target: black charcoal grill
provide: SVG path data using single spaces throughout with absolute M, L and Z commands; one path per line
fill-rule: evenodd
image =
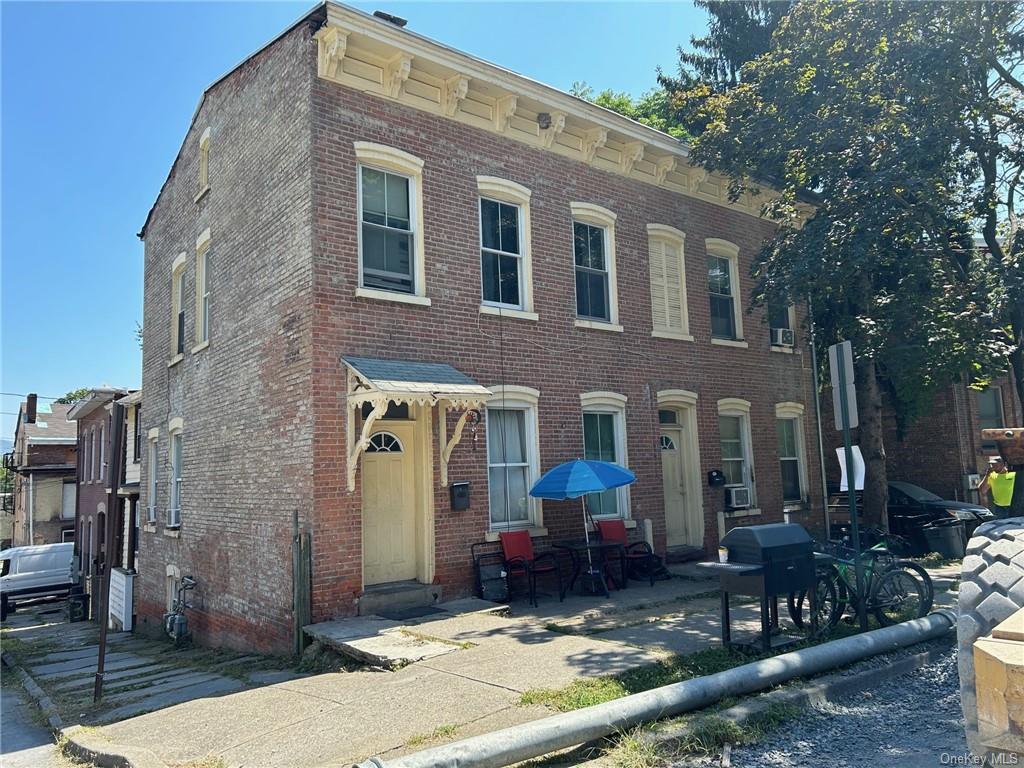
M 728 550 L 728 563 L 700 563 L 702 567 L 716 571 L 719 575 L 722 605 L 722 641 L 725 646 L 750 646 L 765 652 L 790 642 L 787 638 L 772 639 L 772 630 L 778 628 L 778 596 L 807 590 L 811 605 L 812 632 L 816 628 L 815 581 L 815 559 L 813 549 L 813 540 L 804 528 L 797 524 L 778 523 L 734 528 L 723 537 L 721 545 Z M 759 644 L 735 642 L 731 638 L 729 600 L 729 594 L 735 594 L 759 597 L 761 601 L 761 631 Z

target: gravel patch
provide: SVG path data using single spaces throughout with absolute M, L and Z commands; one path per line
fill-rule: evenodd
M 902 768 L 930 768 L 951 762 L 941 760 L 943 755 L 962 757 L 968 753 L 963 728 L 956 649 L 953 645 L 935 662 L 876 688 L 840 701 L 830 702 L 804 710 L 793 720 L 785 723 L 757 744 L 733 748 L 730 764 L 735 768 L 766 768 L 827 765 L 831 768 L 876 768 L 880 765 L 898 765 Z M 720 766 L 722 758 L 715 756 L 701 760 L 686 760 L 677 765 Z

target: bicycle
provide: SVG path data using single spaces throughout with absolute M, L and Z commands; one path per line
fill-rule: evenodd
M 185 613 L 185 609 L 193 607 L 187 600 L 187 592 L 193 590 L 197 583 L 195 579 L 189 576 L 185 576 L 181 580 L 176 597 L 169 612 L 165 613 L 163 617 L 163 623 L 166 634 L 173 640 L 176 646 L 180 646 L 184 644 L 191 638 L 191 634 Z
M 859 555 L 864 561 L 864 579 L 865 611 L 872 613 L 882 627 L 925 616 L 931 609 L 934 597 L 934 589 L 928 572 L 916 563 L 894 557 L 887 546 L 894 537 L 883 532 L 868 530 L 868 541 L 874 534 L 878 542 Z M 843 541 L 832 541 L 821 547 L 832 558 L 829 562 L 818 567 L 815 585 L 819 633 L 836 626 L 849 607 L 858 614 L 862 597 L 856 588 L 855 565 L 858 554 Z M 810 623 L 809 608 L 806 590 L 789 594 L 788 607 L 791 619 L 798 628 L 802 629 Z

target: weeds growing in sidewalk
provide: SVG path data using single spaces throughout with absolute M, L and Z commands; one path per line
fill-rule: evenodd
M 458 726 L 453 724 L 446 724 L 436 727 L 430 734 L 414 734 L 405 744 L 410 747 L 417 747 L 429 742 L 447 740 L 453 738 L 456 734 L 458 730 Z
M 727 744 L 739 745 L 752 743 L 758 740 L 781 724 L 797 715 L 800 709 L 790 704 L 774 703 L 740 723 L 718 714 L 710 714 L 697 717 L 688 725 L 688 733 L 678 741 L 678 748 L 682 751 L 701 754 L 711 754 L 719 752 Z
M 669 756 L 664 748 L 649 740 L 644 738 L 642 728 L 638 727 L 626 732 L 622 733 L 616 738 L 615 743 L 606 753 L 616 768 L 656 768 L 669 764 Z

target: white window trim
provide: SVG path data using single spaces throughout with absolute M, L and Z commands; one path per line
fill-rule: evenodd
M 425 261 L 422 169 L 424 164 L 422 159 L 396 148 L 370 142 L 356 141 L 354 147 L 357 162 L 356 175 L 357 203 L 358 269 L 359 278 L 356 296 L 364 298 L 430 306 L 430 300 L 426 298 Z M 406 176 L 409 180 L 411 230 L 413 241 L 413 292 L 409 294 L 363 286 L 362 269 L 362 177 L 361 170 L 363 166 Z
M 96 481 L 98 476 L 97 469 L 97 461 L 98 457 L 96 428 L 93 426 L 90 432 L 91 447 L 90 452 L 90 460 L 89 478 L 91 482 Z
M 809 496 L 808 466 L 806 448 L 806 442 L 804 438 L 804 417 L 805 407 L 799 403 L 787 401 L 775 404 L 775 415 L 777 420 L 783 419 L 795 421 L 794 427 L 801 496 L 800 500 L 782 498 L 784 504 L 806 503 Z
M 609 286 L 609 320 L 604 321 L 576 316 L 575 327 L 623 332 L 619 319 L 615 225 L 617 217 L 615 213 L 596 204 L 581 202 L 570 202 L 570 209 L 573 222 L 577 221 L 595 226 L 603 227 L 605 232 L 605 245 Z M 574 316 L 576 311 L 575 282 L 575 269 L 574 240 L 570 237 L 570 252 L 572 256 L 574 295 Z
M 183 296 L 184 275 L 187 262 L 187 254 L 182 252 L 173 261 L 171 267 L 171 332 L 170 336 L 171 342 L 170 355 L 168 367 L 183 359 L 183 353 L 176 352 L 179 346 L 178 331 L 178 315 L 183 306 L 182 302 Z M 184 339 L 181 339 L 181 345 L 184 349 Z
M 608 391 L 593 391 L 580 394 L 581 408 L 580 435 L 583 439 L 583 413 L 600 413 L 613 415 L 616 427 L 616 452 L 620 466 L 629 467 L 628 448 L 626 428 L 626 404 L 628 399 L 625 395 Z M 617 488 L 619 516 L 614 518 L 608 516 L 594 515 L 595 518 L 629 520 L 631 516 L 629 485 Z
M 732 289 L 734 323 L 736 335 L 734 339 L 723 339 L 712 336 L 712 343 L 717 343 L 726 346 L 736 346 L 746 348 L 742 316 L 742 291 L 739 273 L 739 246 L 729 241 L 717 238 L 706 238 L 705 243 L 707 255 L 727 259 L 730 265 L 730 285 Z
M 149 438 L 147 442 L 147 460 L 149 464 L 147 478 L 147 498 L 146 515 L 148 524 L 155 524 L 157 520 L 157 505 L 156 501 L 158 482 L 158 430 L 152 429 L 149 434 Z
M 198 169 L 198 190 L 194 202 L 198 202 L 210 188 L 209 181 L 209 170 L 210 148 L 211 129 L 208 125 L 201 135 L 199 142 Z
M 521 305 L 515 306 L 491 302 L 481 299 L 481 314 L 492 314 L 484 308 L 496 310 L 500 308 L 503 315 L 510 311 L 519 313 L 520 319 L 537 319 L 534 309 L 530 202 L 532 193 L 529 189 L 518 183 L 496 177 L 480 175 L 476 177 L 479 197 L 519 206 L 519 218 L 520 265 L 522 272 L 520 276 Z M 482 220 L 480 226 L 482 250 Z M 478 220 L 481 213 L 478 201 Z
M 751 509 L 756 509 L 757 505 L 756 478 L 754 463 L 750 413 L 751 409 L 751 403 L 745 399 L 737 398 L 723 398 L 718 401 L 718 416 L 740 417 L 740 431 L 741 443 L 747 467 L 746 476 L 751 502 Z M 721 445 L 721 435 L 719 435 L 719 445 Z M 739 487 L 734 485 L 730 487 Z
M 209 287 L 206 258 L 208 254 L 211 240 L 210 228 L 206 228 L 199 236 L 196 241 L 195 268 L 195 340 L 196 344 L 192 349 L 193 353 L 205 348 L 209 343 Z M 204 296 L 207 300 L 205 310 L 203 302 Z M 204 325 L 206 332 L 204 336 Z
M 106 451 L 105 440 L 106 434 L 105 423 L 100 423 L 99 442 L 99 455 L 98 470 L 99 474 L 98 478 L 101 482 L 106 480 Z
M 659 224 L 647 224 L 649 246 L 655 242 L 660 242 L 666 245 L 678 248 L 679 252 L 680 295 L 681 305 L 681 328 L 654 325 L 652 320 L 652 337 L 694 341 L 693 337 L 690 333 L 688 311 L 686 270 L 685 253 L 685 233 L 678 229 L 667 225 Z M 666 280 L 666 291 L 669 288 Z M 653 304 L 653 295 L 651 299 Z
M 525 410 L 526 441 L 529 453 L 528 460 L 531 486 L 540 476 L 540 449 L 538 407 L 540 392 L 530 387 L 514 385 L 493 385 L 488 387 L 493 395 L 486 400 L 486 408 Z M 527 529 L 532 531 L 543 528 L 543 513 L 541 500 L 529 496 L 529 507 L 527 521 L 514 523 L 509 526 L 493 521 L 488 507 L 489 532 Z M 488 500 L 490 499 L 489 486 L 490 470 L 489 449 L 487 453 L 488 479 Z
M 181 524 L 181 512 L 182 508 L 181 489 L 183 477 L 183 466 L 175 466 L 174 451 L 174 438 L 182 435 L 182 463 L 184 458 L 183 437 L 183 418 L 175 417 L 168 422 L 168 462 L 170 467 L 167 518 L 167 528 L 178 528 Z M 173 505 L 176 500 L 177 506 Z

